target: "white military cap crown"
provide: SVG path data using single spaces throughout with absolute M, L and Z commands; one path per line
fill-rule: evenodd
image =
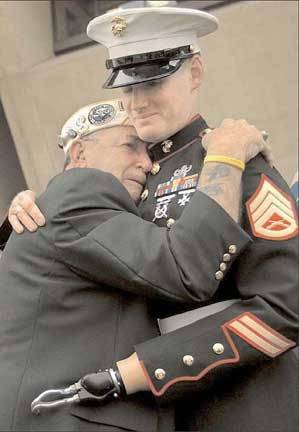
M 92 39 L 102 44 L 108 48 L 110 60 L 105 61 L 107 68 L 112 70 L 112 74 L 103 87 L 109 88 L 119 87 L 162 77 L 169 75 L 177 70 L 182 63 L 183 59 L 189 57 L 199 51 L 198 38 L 216 30 L 218 26 L 218 19 L 211 14 L 201 11 L 187 8 L 169 7 L 148 7 L 144 8 L 115 9 L 95 18 L 88 24 L 87 35 Z M 145 67 L 151 65 L 151 68 Z
M 114 100 L 110 100 L 98 102 L 82 107 L 71 116 L 65 123 L 62 128 L 59 138 L 59 145 L 66 154 L 72 144 L 79 140 L 81 138 L 99 130 L 119 126 L 129 125 L 131 124 L 122 103 L 118 98 Z

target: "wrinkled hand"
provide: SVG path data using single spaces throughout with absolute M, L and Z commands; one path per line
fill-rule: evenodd
M 272 167 L 274 160 L 270 144 L 266 140 L 261 132 L 254 126 L 250 124 L 244 119 L 239 120 L 225 119 L 218 128 L 213 129 L 203 137 L 202 144 L 208 155 L 220 155 L 232 157 L 239 159 L 246 163 L 253 158 L 259 153 L 262 153 L 267 161 Z
M 34 192 L 29 190 L 21 192 L 15 196 L 11 203 L 8 213 L 8 218 L 11 225 L 15 232 L 19 234 L 23 232 L 25 226 L 31 233 L 37 230 L 39 226 L 45 225 L 45 219 L 43 215 L 40 211 L 35 202 L 36 197 Z

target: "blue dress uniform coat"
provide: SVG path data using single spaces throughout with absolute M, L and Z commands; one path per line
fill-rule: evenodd
M 87 373 L 111 366 L 118 360 L 132 354 L 134 345 L 158 335 L 152 309 L 146 300 L 150 298 L 183 305 L 198 304 L 205 300 L 207 294 L 201 287 L 209 287 L 212 269 L 216 264 L 214 249 L 223 250 L 228 243 L 228 233 L 234 232 L 236 244 L 241 252 L 250 242 L 250 237 L 211 200 L 199 192 L 188 208 L 180 226 L 170 232 L 140 218 L 138 209 L 125 189 L 112 174 L 89 169 L 73 169 L 56 176 L 37 202 L 47 220 L 46 226 L 34 233 L 13 234 L 8 242 L 0 262 L 0 431 L 82 431 L 101 430 L 107 425 L 133 430 L 144 431 L 173 430 L 173 416 L 170 409 L 158 406 L 154 396 L 147 392 L 130 397 L 124 401 L 114 401 L 101 407 L 79 406 L 57 408 L 37 416 L 30 412 L 30 402 L 45 389 L 69 386 Z M 210 255 L 209 262 L 197 260 L 192 268 L 184 263 L 189 253 L 205 255 Z M 201 242 L 201 231 L 207 232 L 214 246 Z M 220 234 L 216 233 L 214 226 L 222 220 L 226 229 Z M 198 264 L 207 266 L 208 271 L 199 277 Z M 207 212 L 198 212 L 204 206 Z
M 236 250 L 234 234 L 227 232 L 229 242 L 223 250 L 215 249 L 216 264 L 212 271 L 208 258 L 206 263 L 211 271 L 212 282 L 204 287 L 206 292 L 210 290 L 210 303 L 239 298 L 237 302 L 224 310 L 180 329 L 136 346 L 136 350 L 143 366 L 153 393 L 161 400 L 183 401 L 177 407 L 177 430 L 188 430 L 206 432 L 252 432 L 290 432 L 298 429 L 298 362 L 292 348 L 297 340 L 298 330 L 298 283 L 297 274 L 298 254 L 296 210 L 288 187 L 277 171 L 266 163 L 262 156 L 258 156 L 247 164 L 243 177 L 243 199 L 241 225 L 254 240 L 232 266 L 228 266 Z M 148 180 L 148 197 L 141 205 L 141 213 L 147 220 L 154 220 L 160 227 L 171 225 L 170 231 L 181 223 L 179 218 L 196 192 L 193 184 L 189 188 L 187 176 L 190 180 L 201 170 L 204 154 L 199 137 L 201 131 L 208 126 L 200 116 L 184 129 L 168 140 L 152 147 L 153 158 L 156 162 L 155 170 Z M 191 250 L 187 260 L 191 263 L 204 258 Z M 210 244 L 209 233 L 201 232 L 202 243 Z M 178 184 L 183 186 L 180 191 Z M 200 211 L 205 212 L 204 206 Z

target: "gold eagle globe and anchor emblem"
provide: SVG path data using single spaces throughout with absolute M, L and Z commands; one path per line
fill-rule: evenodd
M 112 32 L 114 35 L 115 36 L 121 36 L 127 27 L 127 23 L 125 19 L 119 16 L 115 16 L 111 21 L 112 25 Z

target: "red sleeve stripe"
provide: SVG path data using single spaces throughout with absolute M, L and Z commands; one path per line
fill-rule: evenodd
M 155 378 L 151 377 L 143 361 L 139 360 L 148 382 L 150 389 L 155 396 L 160 396 L 164 394 L 167 389 L 177 382 L 188 381 L 198 381 L 215 368 L 227 364 L 239 363 L 240 359 L 240 355 L 236 345 L 231 336 L 229 331 L 233 332 L 259 351 L 271 357 L 275 357 L 290 348 L 294 347 L 297 344 L 276 331 L 258 318 L 253 313 L 246 312 L 225 323 L 221 327 L 229 345 L 233 353 L 232 357 L 221 359 L 214 362 L 207 366 L 195 376 L 179 376 L 172 379 L 165 383 L 159 391 L 155 385 Z
M 271 357 L 275 357 L 291 347 L 295 346 L 295 342 L 288 339 L 267 325 L 252 314 L 248 313 L 245 313 L 226 324 L 227 329 L 228 328 L 244 340 L 253 347 Z
M 254 330 L 258 333 L 262 335 L 275 345 L 281 348 L 289 348 L 290 344 L 291 341 L 287 339 L 286 338 L 275 331 L 264 324 L 260 324 L 257 319 L 253 319 L 247 314 L 240 318 L 240 322 L 241 321 L 246 325 Z

